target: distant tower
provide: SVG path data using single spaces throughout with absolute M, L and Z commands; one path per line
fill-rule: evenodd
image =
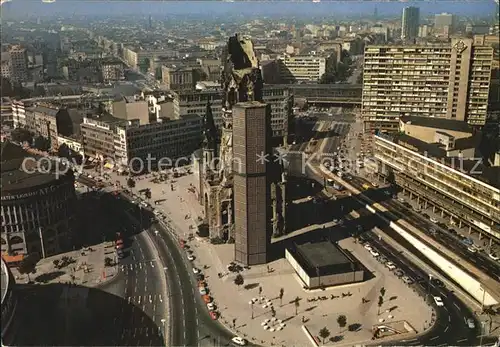
M 246 265 L 254 265 L 267 263 L 267 251 L 270 241 L 270 193 L 268 186 L 267 160 L 270 153 L 268 149 L 270 132 L 270 117 L 268 105 L 257 101 L 250 101 L 236 104 L 233 108 L 233 158 L 235 245 L 235 260 Z
M 153 29 L 153 24 L 152 17 L 150 14 L 149 18 L 148 27 L 150 30 Z
M 376 5 L 375 4 L 374 13 L 374 20 L 378 20 L 378 9 Z
M 420 20 L 419 12 L 419 8 L 410 6 L 411 7 L 404 7 L 402 16 L 401 39 L 406 40 L 408 41 L 417 39 Z

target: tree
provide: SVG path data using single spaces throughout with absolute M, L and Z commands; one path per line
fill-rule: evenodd
M 26 129 L 20 128 L 16 128 L 11 132 L 11 136 L 12 140 L 21 143 L 27 142 L 31 145 L 33 142 L 33 134 L 29 131 Z
M 59 146 L 57 155 L 62 158 L 66 158 L 69 160 L 71 160 L 72 156 L 71 149 L 64 143 Z
M 330 331 L 325 327 L 323 328 L 319 331 L 319 335 L 323 340 L 323 344 L 325 343 L 325 339 L 327 339 L 330 335 Z
M 41 151 L 48 151 L 50 148 L 50 141 L 47 139 L 41 136 L 37 136 L 34 140 L 33 147 Z
M 135 186 L 135 182 L 130 176 L 127 181 L 127 186 L 130 188 L 134 188 Z
M 363 71 L 361 71 L 358 76 L 356 80 L 357 85 L 358 84 L 362 84 L 363 82 Z
M 263 294 L 262 293 L 262 288 L 263 287 L 259 286 L 259 295 Z
M 276 316 L 276 312 L 273 306 L 271 306 L 271 313 L 272 317 L 275 317 Z
M 335 71 L 333 70 L 328 70 L 320 77 L 319 84 L 334 84 L 336 81 Z
M 384 302 L 384 300 L 383 296 L 379 296 L 378 303 L 378 313 L 380 316 L 380 309 Z
M 337 319 L 337 322 L 340 328 L 340 333 L 341 331 L 341 329 L 345 327 L 347 323 L 347 319 L 345 315 L 339 315 Z
M 104 260 L 105 266 L 106 267 L 111 267 L 113 264 L 113 260 L 111 258 L 107 257 L 106 256 Z
M 294 300 L 295 311 L 295 315 L 297 315 L 299 306 L 300 306 L 300 298 L 298 297 L 297 296 Z
M 28 281 L 31 281 L 29 274 L 31 273 L 35 273 L 36 267 L 36 262 L 33 257 L 29 257 L 24 258 L 20 264 L 18 268 L 18 271 L 22 274 L 27 274 L 28 276 Z
M 242 275 L 240 274 L 239 273 L 236 277 L 235 276 L 234 283 L 239 287 L 244 284 L 244 279 Z
M 53 264 L 55 268 L 59 269 L 60 264 L 60 260 L 59 259 L 55 259 L 54 261 L 53 259 Z
M 281 287 L 279 295 L 280 301 L 280 306 L 282 306 L 282 301 L 284 294 L 284 289 L 282 288 Z
M 151 199 L 152 195 L 150 190 L 149 189 L 145 191 L 145 196 L 148 200 Z

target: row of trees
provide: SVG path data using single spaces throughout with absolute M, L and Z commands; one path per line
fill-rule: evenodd
M 337 318 L 337 322 L 339 326 L 339 334 L 342 333 L 342 329 L 347 325 L 347 317 L 344 315 L 339 315 Z M 326 326 L 319 331 L 319 335 L 323 340 L 323 344 L 325 343 L 325 339 L 327 339 L 331 334 L 328 328 Z
M 319 83 L 322 84 L 333 84 L 339 82 L 345 82 L 351 76 L 352 72 L 351 66 L 353 63 L 352 59 L 347 51 L 343 50 L 341 54 L 341 61 L 335 66 L 329 64 L 326 71 L 321 77 Z

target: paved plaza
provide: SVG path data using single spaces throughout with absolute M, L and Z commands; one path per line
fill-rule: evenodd
M 11 269 L 16 280 L 16 283 L 28 283 L 29 280 L 39 283 L 72 283 L 91 287 L 100 285 L 113 278 L 117 275 L 117 266 L 104 267 L 105 258 L 108 257 L 116 264 L 116 258 L 113 242 L 104 242 L 85 249 L 81 249 L 42 259 L 36 265 L 36 271 L 32 274 L 20 274 L 17 268 Z M 54 260 L 62 261 L 63 257 L 73 258 L 73 261 L 65 266 L 58 268 L 54 265 Z
M 421 298 L 374 259 L 359 245 L 353 243 L 351 239 L 341 240 L 340 245 L 350 251 L 373 273 L 374 277 L 363 283 L 332 288 L 324 291 L 306 291 L 292 268 L 284 258 L 265 265 L 255 266 L 243 271 L 244 284 L 239 287 L 234 284 L 235 273 L 228 273 L 227 266 L 234 258 L 234 244 L 212 245 L 207 239 L 195 237 L 189 244 L 195 255 L 194 265 L 204 271 L 210 291 L 221 314 L 220 321 L 238 334 L 258 344 L 284 346 L 305 346 L 311 343 L 301 327 L 305 325 L 314 336 L 318 336 L 321 328 L 328 327 L 335 342 L 326 341 L 326 345 L 351 345 L 369 342 L 372 336 L 371 327 L 382 319 L 386 322 L 406 320 L 420 333 L 431 319 L 431 309 L 423 302 Z M 190 174 L 160 184 L 152 182 L 152 175 L 143 176 L 136 180 L 136 185 L 132 190 L 136 195 L 140 189 L 151 188 L 151 201 L 165 200 L 153 208 L 163 211 L 172 220 L 179 237 L 187 239 L 189 234 L 193 234 L 203 215 L 203 207 L 199 205 L 192 188 L 196 185 L 194 174 Z M 386 300 L 379 316 L 377 303 L 381 287 L 386 289 Z M 347 319 L 347 326 L 341 330 L 336 320 L 339 315 L 345 315 Z M 111 181 L 119 180 L 122 185 L 126 187 L 126 177 L 112 174 Z M 360 328 L 354 332 L 348 331 L 347 327 L 354 324 Z M 282 303 L 279 298 L 280 288 L 284 290 Z M 297 296 L 300 300 L 297 308 L 293 301 Z M 310 301 L 319 297 L 326 297 L 326 299 Z M 367 300 L 364 304 L 362 298 Z M 391 309 L 390 313 L 385 311 Z

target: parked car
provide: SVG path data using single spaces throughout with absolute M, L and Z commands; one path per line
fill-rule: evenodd
M 405 199 L 403 197 L 399 197 L 398 200 L 399 202 L 404 203 L 405 203 Z
M 193 269 L 192 269 L 194 274 L 198 274 L 202 271 L 201 270 L 195 267 L 193 267 Z
M 464 317 L 465 324 L 471 329 L 475 329 L 475 323 L 473 319 L 471 318 L 466 318 Z
M 247 344 L 247 340 L 238 336 L 234 337 L 233 337 L 231 341 L 236 344 L 240 346 L 245 346 Z
M 383 256 L 380 256 L 377 260 L 382 264 L 386 264 L 388 261 L 388 259 Z
M 371 255 L 375 257 L 378 257 L 380 255 L 378 251 L 374 249 L 371 249 L 370 252 Z
M 202 298 L 206 304 L 210 303 L 212 300 L 212 298 L 208 295 L 203 295 Z
M 429 220 L 433 223 L 438 223 L 438 220 L 434 217 L 430 217 Z
M 219 316 L 218 312 L 214 311 L 210 311 L 210 316 L 212 319 L 213 320 L 217 320 Z
M 368 243 L 367 242 L 364 246 L 365 249 L 370 250 L 372 249 L 371 245 Z
M 443 288 L 445 286 L 443 282 L 439 279 L 435 278 L 432 278 L 431 281 L 432 284 L 438 287 Z
M 443 301 L 442 301 L 441 297 L 437 296 L 434 296 L 433 298 L 435 302 L 438 307 L 443 307 L 444 305 Z
M 499 256 L 494 253 L 490 253 L 488 254 L 489 258 L 491 258 L 493 260 L 498 261 L 500 259 Z
M 396 269 L 394 272 L 395 275 L 400 278 L 401 277 L 405 275 L 404 271 L 400 269 Z
M 414 280 L 408 276 L 403 276 L 402 278 L 403 282 L 409 285 L 413 284 L 414 282 Z
M 200 287 L 199 290 L 200 295 L 207 295 L 207 291 L 205 287 Z
M 477 251 L 475 247 L 473 246 L 469 246 L 468 245 L 467 250 L 472 253 L 476 253 Z
M 215 304 L 213 302 L 209 302 L 208 304 L 207 302 L 207 307 L 209 311 L 211 311 L 215 310 Z
M 190 254 L 187 256 L 187 258 L 188 260 L 193 261 L 195 258 L 196 257 Z
M 393 270 L 397 269 L 396 268 L 395 264 L 393 262 L 387 261 L 389 262 L 385 263 L 385 265 L 388 269 L 392 271 Z

